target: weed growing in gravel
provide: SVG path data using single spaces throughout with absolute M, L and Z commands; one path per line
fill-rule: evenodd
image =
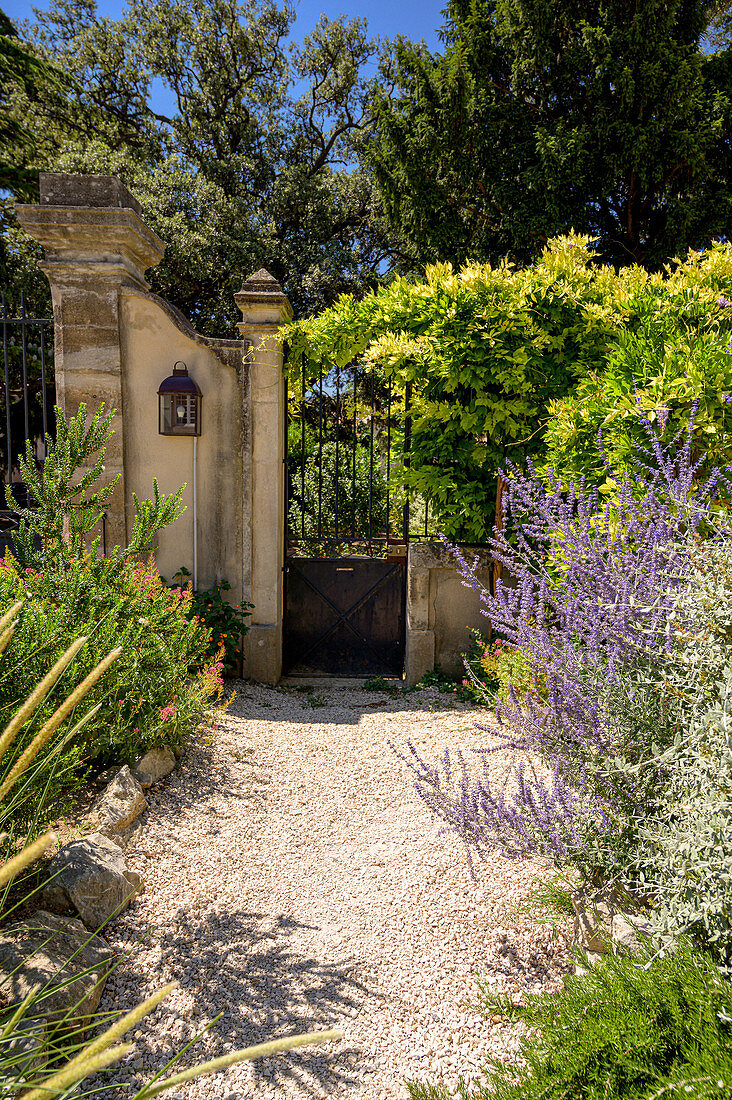
M 392 681 L 387 680 L 384 676 L 370 678 L 365 680 L 362 686 L 364 690 L 372 691 L 386 694 L 393 697 L 397 696 L 405 690 L 399 685 Z
M 574 909 L 571 898 L 573 893 L 579 886 L 578 876 L 567 873 L 554 872 L 551 876 L 534 884 L 523 899 L 507 910 L 513 915 L 518 916 L 525 915 L 536 920 L 545 921 L 549 918 L 565 918 L 574 916 Z

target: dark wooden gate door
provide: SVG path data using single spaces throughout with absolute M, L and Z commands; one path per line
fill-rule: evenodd
M 297 675 L 324 674 L 342 676 L 402 676 L 404 660 L 404 628 L 406 571 L 404 563 L 374 557 L 351 556 L 338 558 L 292 558 L 287 563 L 284 645 L 284 672 Z
M 428 502 L 405 488 L 403 474 L 409 468 L 411 444 L 411 384 L 400 384 L 374 366 L 356 362 L 311 377 L 303 370 L 300 377 L 289 376 L 286 540 L 285 581 L 286 601 L 283 642 L 283 670 L 289 674 L 353 676 L 403 676 L 405 642 L 407 547 L 411 537 L 427 538 L 432 532 Z

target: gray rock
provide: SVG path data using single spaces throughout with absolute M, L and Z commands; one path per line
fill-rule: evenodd
M 637 951 L 650 931 L 650 922 L 637 911 L 642 908 L 642 901 L 626 891 L 581 889 L 572 894 L 572 902 L 575 912 L 574 935 L 574 945 L 587 953 L 587 960 L 590 965 L 595 965 L 603 955 L 611 951 L 614 955 L 620 951 Z M 585 969 L 575 964 L 575 973 L 582 973 Z
M 3 928 L 0 934 L 0 1003 L 8 1007 L 19 1004 L 30 992 L 41 995 L 32 1010 L 35 1015 L 44 1018 L 53 1028 L 62 1023 L 66 1026 L 73 1022 L 81 1025 L 96 1011 L 113 955 L 107 944 L 99 936 L 89 933 L 80 921 L 39 910 L 26 920 Z M 29 1035 L 28 1042 L 38 1045 L 39 1035 L 38 1031 Z
M 23 1018 L 8 1037 L 0 1042 L 0 1061 L 2 1065 L 0 1072 L 0 1095 L 12 1095 L 11 1089 L 16 1090 L 39 1070 L 44 1068 L 48 1061 L 48 1025 L 46 1019 L 31 1016 Z
M 115 840 L 119 837 L 125 839 L 131 826 L 148 806 L 141 786 L 131 773 L 130 769 L 126 764 L 106 788 L 96 803 L 90 815 L 90 823 L 95 830 Z
M 127 868 L 121 847 L 99 832 L 65 845 L 49 864 L 49 876 L 55 877 L 41 892 L 41 903 L 54 910 L 63 910 L 73 906 L 88 928 L 98 928 L 112 916 L 121 911 L 138 891 L 142 883 L 141 876 Z
M 147 789 L 171 773 L 176 766 L 176 757 L 168 745 L 161 745 L 151 749 L 133 765 L 132 773 L 143 789 Z
M 630 952 L 637 951 L 651 933 L 651 926 L 649 921 L 640 915 L 626 913 L 613 916 L 611 926 L 611 932 L 614 948 L 625 950 Z
M 586 951 L 595 954 L 606 954 L 611 936 L 611 920 L 617 909 L 617 902 L 610 891 L 589 892 L 581 889 L 572 894 L 572 902 L 575 912 L 575 943 Z

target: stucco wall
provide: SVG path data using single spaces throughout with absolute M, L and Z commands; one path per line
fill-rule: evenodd
M 222 578 L 232 584 L 231 601 L 239 603 L 247 586 L 248 561 L 244 560 L 242 505 L 249 500 L 247 458 L 249 453 L 247 404 L 248 372 L 239 341 L 203 340 L 168 304 L 148 293 L 124 289 L 120 296 L 120 324 L 123 384 L 127 527 L 130 532 L 134 516 L 133 491 L 142 499 L 151 497 L 154 476 L 162 493 L 174 492 L 185 482 L 183 501 L 187 510 L 174 524 L 159 533 L 155 559 L 162 575 L 170 579 L 183 565 L 193 572 L 193 438 L 159 435 L 157 390 L 161 380 L 171 374 L 175 361 L 183 361 L 202 392 L 202 433 L 197 441 L 198 588 L 206 588 Z
M 104 479 L 118 481 L 107 507 L 107 547 L 128 544 L 134 518 L 133 492 L 142 500 L 151 496 L 154 475 L 161 493 L 173 493 L 186 483 L 182 502 L 188 507 L 180 519 L 157 535 L 156 560 L 161 573 L 170 580 L 182 565 L 194 573 L 193 438 L 159 435 L 157 389 L 177 361 L 183 361 L 202 392 L 202 433 L 197 440 L 196 480 L 197 586 L 200 590 L 225 579 L 231 585 L 230 600 L 254 605 L 244 648 L 244 673 L 255 679 L 275 683 L 280 677 L 282 652 L 286 399 L 279 328 L 292 312 L 279 283 L 264 268 L 246 279 L 235 299 L 242 313 L 238 340 L 218 340 L 200 336 L 174 306 L 150 293 L 145 273 L 161 261 L 166 245 L 142 222 L 140 204 L 115 177 L 40 173 L 40 204 L 16 206 L 17 219 L 44 250 L 42 268 L 49 280 L 53 300 L 56 394 L 66 416 L 74 415 L 83 401 L 91 414 L 102 404 L 117 411 L 106 455 Z
M 482 613 L 478 594 L 464 585 L 452 554 L 440 543 L 414 543 L 409 546 L 407 572 L 407 623 L 405 679 L 412 686 L 428 671 L 437 667 L 450 674 L 458 674 L 463 668 L 461 655 L 467 651 L 471 642 L 470 628 L 476 628 L 485 633 L 488 621 Z M 470 561 L 477 557 L 479 579 L 488 588 L 492 558 L 486 550 L 465 550 L 466 559 Z

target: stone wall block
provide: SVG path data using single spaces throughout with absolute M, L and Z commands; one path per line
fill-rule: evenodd
M 408 629 L 406 642 L 405 663 L 405 682 L 407 687 L 411 687 L 418 683 L 427 672 L 433 670 L 435 666 L 435 637 L 434 632 L 430 630 Z
M 479 595 L 463 584 L 453 555 L 440 541 L 409 544 L 407 563 L 407 614 L 406 669 L 407 682 L 413 686 L 426 672 L 438 667 L 450 674 L 458 674 L 463 670 L 462 657 L 471 644 L 470 628 L 476 628 L 485 631 L 489 623 L 482 613 Z M 465 557 L 470 563 L 476 558 L 481 581 L 488 587 L 492 560 L 490 552 L 484 549 L 465 549 Z
M 65 206 L 80 206 L 86 208 L 110 208 L 131 209 L 141 216 L 142 211 L 139 203 L 124 185 L 115 177 L 88 174 L 39 173 L 40 205 Z
M 107 325 L 80 324 L 74 321 L 65 331 L 69 349 L 73 357 L 66 363 L 67 369 L 75 365 L 79 369 L 92 369 L 96 372 L 108 370 L 119 373 L 119 334 L 117 326 Z M 65 324 L 62 318 L 61 325 Z
M 107 374 L 85 368 L 66 372 L 64 377 L 65 409 L 67 418 L 77 414 L 80 404 L 86 403 L 88 411 L 95 410 L 103 403 L 107 412 L 114 409 L 121 420 L 122 393 L 118 378 L 111 372 Z
M 117 287 L 113 284 L 96 288 L 92 273 L 92 279 L 87 278 L 82 285 L 74 283 L 63 288 L 63 293 L 59 300 L 58 319 L 63 325 L 97 328 L 108 328 L 117 331 L 119 312 Z
M 235 298 L 242 312 L 241 335 L 251 345 L 249 380 L 250 410 L 251 525 L 245 525 L 244 536 L 250 539 L 249 551 L 242 555 L 251 562 L 249 601 L 254 605 L 251 627 L 244 640 L 245 675 L 275 684 L 281 675 L 282 646 L 284 537 L 286 425 L 287 417 L 282 344 L 278 336 L 279 328 L 292 314 L 288 301 L 277 281 L 263 269 L 248 279 Z

